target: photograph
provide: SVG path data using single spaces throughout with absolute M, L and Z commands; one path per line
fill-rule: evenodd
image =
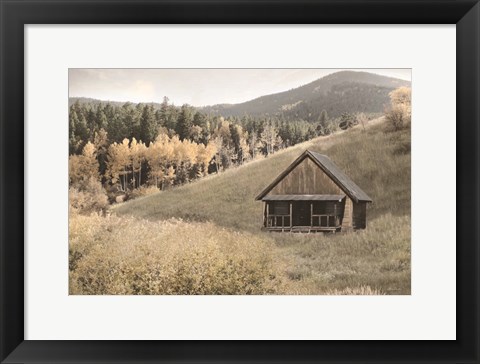
M 412 72 L 410 68 L 361 69 L 289 68 L 195 68 L 69 68 L 68 74 L 68 177 L 68 291 L 70 295 L 411 295 L 411 158 Z

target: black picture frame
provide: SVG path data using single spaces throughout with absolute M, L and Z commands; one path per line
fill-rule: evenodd
M 0 359 L 2 363 L 184 362 L 332 362 L 355 363 L 359 362 L 410 363 L 444 362 L 449 363 L 479 363 L 479 148 L 480 6 L 477 0 L 404 0 L 358 0 L 302 0 L 256 1 L 250 0 L 124 1 L 50 0 L 46 1 L 26 0 L 0 0 L 1 30 L 1 61 L 0 136 L 1 140 L 0 183 L 1 294 L 0 299 Z M 24 341 L 24 115 L 24 24 L 64 24 L 144 24 L 171 23 L 213 24 L 217 23 L 282 24 L 456 24 L 457 100 L 456 136 L 457 154 L 456 174 L 457 184 L 457 341 L 168 341 Z

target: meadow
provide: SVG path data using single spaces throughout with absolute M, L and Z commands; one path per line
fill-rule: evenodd
M 381 119 L 370 123 L 367 128 L 357 127 L 325 137 L 320 137 L 281 151 L 267 158 L 263 158 L 192 183 L 116 205 L 111 210 L 111 216 L 103 217 L 97 215 L 85 216 L 72 214 L 70 218 L 70 294 L 410 294 L 410 171 L 411 161 L 409 128 L 391 131 Z M 254 200 L 255 196 L 306 149 L 326 154 L 374 200 L 367 208 L 367 230 L 348 233 L 322 234 L 270 233 L 262 231 L 262 203 Z

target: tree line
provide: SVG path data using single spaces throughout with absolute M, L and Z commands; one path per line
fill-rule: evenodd
M 223 139 L 225 145 L 233 145 L 238 149 L 239 139 L 245 139 L 250 147 L 249 153 L 252 156 L 259 152 L 267 155 L 270 145 L 257 145 L 257 141 L 261 139 L 264 130 L 270 128 L 266 133 L 271 132 L 273 127 L 282 140 L 277 145 L 277 149 L 296 144 L 312 138 L 319 135 L 318 123 L 306 121 L 299 118 L 294 123 L 280 116 L 253 117 L 246 115 L 242 117 L 224 117 L 204 113 L 187 104 L 180 107 L 172 105 L 166 96 L 161 104 L 133 104 L 128 102 L 123 104 L 104 102 L 76 102 L 69 107 L 69 154 L 80 154 L 85 144 L 89 141 L 93 143 L 95 135 L 102 129 L 106 132 L 110 143 L 121 143 L 124 138 L 140 140 L 147 144 L 154 141 L 159 134 L 166 134 L 171 137 L 177 135 L 180 140 L 188 139 L 194 142 L 206 144 L 220 134 Z M 318 121 L 325 123 L 327 118 L 324 110 Z M 239 125 L 241 129 L 235 130 Z
M 279 150 L 313 138 L 319 135 L 327 135 L 335 131 L 343 118 L 330 119 L 325 109 L 321 113 L 317 123 L 313 123 L 302 120 L 291 122 L 278 117 L 223 117 L 202 112 L 189 105 L 175 106 L 165 97 L 161 104 L 92 102 L 74 102 L 69 109 L 69 166 L 70 186 L 78 192 L 89 192 L 95 196 L 103 187 L 112 199 L 119 194 L 132 194 L 148 186 L 161 190 L 176 185 L 180 185 L 213 173 L 217 173 L 236 165 L 241 165 L 247 161 L 272 154 Z

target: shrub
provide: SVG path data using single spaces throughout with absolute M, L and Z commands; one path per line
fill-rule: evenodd
M 340 122 L 339 127 L 343 130 L 345 130 L 357 124 L 357 120 L 355 116 L 355 115 L 346 112 L 342 114 L 340 118 Z
M 399 130 L 410 125 L 411 119 L 411 88 L 405 87 L 400 87 L 389 94 L 391 101 L 391 106 L 385 113 L 386 120 L 394 130 Z
M 171 220 L 160 222 L 151 222 L 129 218 L 75 215 L 70 217 L 69 229 L 70 247 L 69 251 L 70 261 L 70 294 L 138 294 L 142 295 L 159 294 L 188 295 L 219 294 L 272 294 L 277 292 L 282 284 L 281 270 L 282 264 L 273 252 L 272 243 L 250 234 L 233 232 L 216 226 L 210 223 L 189 223 L 178 220 Z
M 395 105 L 386 111 L 385 116 L 387 123 L 396 131 L 401 129 L 409 125 L 411 121 L 411 117 L 410 110 L 408 106 L 399 104 L 400 105 Z
M 326 121 L 325 124 L 320 125 L 320 124 L 317 126 L 316 131 L 317 135 L 324 136 L 329 135 L 337 131 L 338 127 L 338 125 L 333 121 L 335 120 L 329 120 L 331 121 Z
M 78 213 L 87 214 L 94 212 L 104 212 L 108 205 L 107 195 L 100 182 L 93 178 L 90 178 L 85 184 L 84 190 L 80 190 L 74 187 L 70 187 L 69 192 L 69 207 Z
M 359 123 L 362 127 L 365 132 L 365 130 L 366 126 L 369 120 L 367 116 L 363 113 L 359 113 L 356 116 L 356 120 L 358 125 Z
M 159 192 L 160 190 L 155 186 L 142 186 L 140 187 L 135 189 L 128 193 L 128 199 L 132 199 L 145 196 L 151 195 Z

